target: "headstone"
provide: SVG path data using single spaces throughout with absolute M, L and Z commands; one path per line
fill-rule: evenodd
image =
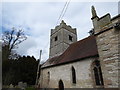
M 22 89 L 23 90 L 27 87 L 27 83 L 19 82 L 18 85 L 18 87 Z
M 18 85 L 18 87 L 22 89 L 23 90 L 24 90 L 24 87 L 23 82 L 19 82 Z
M 10 88 L 13 88 L 14 87 L 11 83 L 10 86 Z
M 27 87 L 27 83 L 25 83 L 27 82 L 23 83 L 25 89 Z

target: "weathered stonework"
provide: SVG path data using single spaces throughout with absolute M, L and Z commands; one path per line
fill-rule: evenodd
M 106 15 L 100 18 L 98 17 L 94 7 L 92 5 L 92 18 L 94 30 L 94 37 L 96 40 L 95 45 L 98 44 L 95 50 L 99 51 L 94 55 L 96 56 L 87 57 L 87 55 L 85 55 L 86 57 L 80 59 L 80 60 L 69 62 L 64 62 L 60 63 L 58 62 L 61 58 L 58 57 L 57 59 L 50 59 L 53 61 L 44 64 L 41 70 L 40 81 L 39 79 L 40 88 L 59 88 L 59 81 L 62 80 L 64 85 L 64 88 L 119 88 L 120 82 L 120 66 L 119 68 L 120 62 L 120 15 L 117 16 L 111 19 L 111 18 L 110 14 L 106 14 Z M 63 53 L 69 46 L 72 43 L 77 41 L 76 29 L 73 29 L 69 26 L 65 26 L 67 25 L 63 22 L 59 25 L 61 26 L 56 26 L 56 28 L 52 30 L 51 31 L 51 35 L 50 54 L 50 58 L 56 56 L 60 56 L 58 55 L 63 54 L 63 56 L 68 55 L 73 51 L 76 51 L 76 49 L 74 50 L 74 47 L 72 47 L 73 49 L 69 51 L 69 53 L 65 54 Z M 72 79 L 72 69 L 71 71 L 72 66 L 74 67 L 76 74 L 76 84 L 73 84 Z M 101 68 L 97 66 L 95 63 L 96 59 L 97 60 L 100 62 Z M 69 35 L 73 36 L 73 42 L 70 41 L 68 37 Z M 86 47 L 88 51 L 89 50 L 89 46 L 87 48 L 85 44 L 85 50 L 82 45 L 82 47 L 85 51 L 84 52 L 86 51 Z M 57 35 L 58 37 L 58 41 L 54 41 L 54 39 Z M 70 56 L 70 60 L 74 56 Z M 97 67 L 97 72 L 95 72 L 95 69 Z M 97 80 L 100 83 L 98 84 L 97 85 Z M 78 50 L 81 51 L 81 49 L 79 50 L 80 47 L 79 46 Z M 74 52 L 72 55 L 76 55 Z M 66 58 L 65 58 L 61 60 L 66 60 Z M 98 74 L 99 73 L 98 77 L 96 74 L 97 73 Z M 103 76 L 103 79 L 100 78 Z M 88 42 L 87 40 L 87 44 L 88 46 Z M 102 69 L 102 73 L 100 72 Z M 96 66 L 96 67 L 94 67 L 95 64 Z M 84 42 L 83 40 L 82 44 Z M 77 59 L 79 58 L 74 58 Z M 50 60 L 49 58 L 48 61 Z M 47 65 L 48 63 L 48 67 Z M 48 73 L 49 71 L 49 75 Z M 98 79 L 99 77 L 99 81 Z M 102 82 L 103 80 L 103 84 Z
M 119 86 L 119 81 L 118 81 L 120 77 L 119 73 L 118 73 L 120 69 L 119 68 L 118 64 L 120 61 L 119 62 L 120 56 L 119 58 L 120 52 L 119 53 L 120 37 L 120 28 L 117 28 L 117 29 L 113 26 L 117 23 L 120 23 L 119 21 L 120 19 L 118 18 L 112 19 L 110 18 L 110 14 L 108 14 L 106 15 L 101 18 L 100 19 L 97 15 L 96 17 L 98 18 L 92 18 L 93 21 L 94 31 L 96 38 L 97 45 L 98 49 L 99 57 L 101 64 L 102 71 L 103 73 L 104 87 L 107 88 L 118 88 Z M 95 24 L 96 22 L 97 24 L 97 25 Z
M 116 36 L 112 36 L 113 34 L 112 30 L 113 31 L 114 30 L 113 28 L 110 32 L 110 30 L 107 32 L 106 32 L 103 34 L 96 36 L 97 44 L 98 48 L 99 56 L 101 62 L 102 72 L 103 70 L 104 85 L 106 88 L 111 87 L 118 87 L 118 64 L 119 57 L 117 56 L 119 55 L 118 48 L 118 36 L 114 35 Z M 102 38 L 103 37 L 105 38 Z
M 77 62 L 66 64 L 54 67 L 51 67 L 42 69 L 41 74 L 42 72 L 41 76 L 42 78 L 40 82 L 41 82 L 41 85 L 39 85 L 43 88 L 58 88 L 60 78 L 63 81 L 65 89 L 66 88 L 93 88 L 93 83 L 94 85 L 93 81 L 91 69 L 92 62 L 96 59 L 94 58 L 88 58 Z M 73 84 L 72 81 L 72 73 L 71 69 L 72 65 L 75 68 L 76 72 L 76 77 L 77 79 L 76 84 Z M 50 81 L 48 84 L 48 72 L 50 72 Z
M 55 28 L 56 29 L 51 29 L 50 43 L 50 47 L 49 58 L 56 57 L 54 56 L 59 56 L 61 54 L 68 48 L 70 44 L 77 41 L 77 36 L 76 29 L 71 27 L 72 26 L 66 25 L 66 24 L 63 20 L 58 27 L 57 25 Z M 72 38 L 72 40 L 69 40 L 69 36 L 73 37 Z M 55 37 L 57 37 L 57 39 L 55 42 Z

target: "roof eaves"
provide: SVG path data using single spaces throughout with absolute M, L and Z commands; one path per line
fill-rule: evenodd
M 59 63 L 47 66 L 41 68 L 41 69 L 45 69 L 46 68 L 58 66 L 66 64 L 75 62 L 83 60 L 88 58 L 99 57 L 99 55 L 97 53 L 96 55 L 85 57 L 79 59 L 73 60 L 67 62 Z

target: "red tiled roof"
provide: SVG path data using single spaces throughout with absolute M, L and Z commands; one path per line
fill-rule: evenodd
M 98 55 L 97 47 L 96 43 L 95 36 L 90 36 L 86 38 L 76 42 L 70 45 L 66 51 L 61 55 L 47 60 L 46 63 L 41 67 L 47 67 L 48 66 L 60 64 L 70 62 L 76 61 L 76 60 L 92 56 L 94 56 Z

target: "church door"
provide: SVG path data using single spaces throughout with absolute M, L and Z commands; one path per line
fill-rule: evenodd
M 64 85 L 62 80 L 60 80 L 59 83 L 59 90 L 64 90 Z

